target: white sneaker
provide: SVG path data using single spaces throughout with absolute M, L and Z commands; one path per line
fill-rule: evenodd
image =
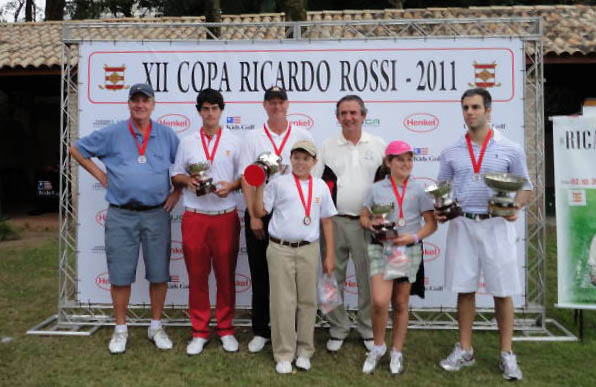
M 116 332 L 114 331 L 108 346 L 110 354 L 118 354 L 126 352 L 127 335 L 128 336 L 127 332 Z
M 266 338 L 261 336 L 254 336 L 252 340 L 249 342 L 248 347 L 249 352 L 254 353 L 260 352 L 263 348 L 264 348 L 265 344 L 270 340 Z
M 404 370 L 403 357 L 402 353 L 396 350 L 391 351 L 390 370 L 391 374 L 395 375 L 403 373 Z
M 204 346 L 208 341 L 207 339 L 199 337 L 194 337 L 189 343 L 187 346 L 186 351 L 187 355 L 196 355 L 200 354 L 203 350 Z
M 343 344 L 344 339 L 339 339 L 331 338 L 327 340 L 326 346 L 327 350 L 331 352 L 338 352 L 341 348 Z
M 234 335 L 226 335 L 221 337 L 220 338 L 224 351 L 229 352 L 234 352 L 238 351 L 239 347 L 239 344 Z
M 363 365 L 362 372 L 366 374 L 370 374 L 373 373 L 378 363 L 386 351 L 386 347 L 384 345 L 382 349 L 383 350 L 379 350 L 374 346 L 371 351 L 367 353 L 366 359 Z
M 170 340 L 163 327 L 156 329 L 151 329 L 149 326 L 148 332 L 148 336 L 149 340 L 153 341 L 158 349 L 164 350 L 168 350 L 173 348 L 172 340 Z
M 506 352 L 502 351 L 500 356 L 499 367 L 502 372 L 503 378 L 507 380 L 521 380 L 523 377 L 522 371 L 518 365 L 516 357 L 512 352 Z
M 281 361 L 277 363 L 275 368 L 277 373 L 282 374 L 287 374 L 291 373 L 293 369 L 292 368 L 291 362 L 287 361 Z
M 459 371 L 463 367 L 471 366 L 475 364 L 475 360 L 473 350 L 474 349 L 470 349 L 470 351 L 466 351 L 462 348 L 459 342 L 455 344 L 453 351 L 449 354 L 447 358 L 441 360 L 440 365 L 444 370 L 449 371 Z
M 297 368 L 306 371 L 308 371 L 311 367 L 310 359 L 302 356 L 298 356 L 296 360 L 295 365 Z

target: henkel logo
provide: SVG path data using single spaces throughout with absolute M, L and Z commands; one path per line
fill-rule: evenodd
M 106 220 L 107 209 L 104 209 L 97 213 L 95 218 L 98 224 L 102 226 L 105 226 L 105 218 Z
M 344 288 L 345 292 L 352 294 L 358 294 L 358 289 L 355 274 L 352 274 L 346 278 L 344 285 Z
M 167 114 L 160 117 L 156 121 L 163 125 L 168 126 L 173 129 L 177 133 L 182 133 L 190 128 L 191 122 L 189 118 L 181 114 Z
M 429 113 L 414 113 L 409 115 L 403 120 L 403 124 L 405 128 L 411 131 L 419 133 L 429 132 L 434 130 L 438 128 L 439 124 L 439 118 Z
M 236 274 L 235 279 L 236 293 L 242 293 L 248 291 L 251 287 L 251 278 L 248 276 L 243 274 L 237 273 Z
M 424 262 L 426 263 L 431 262 L 437 259 L 440 255 L 440 248 L 436 245 L 432 243 L 428 242 L 425 241 L 423 245 L 424 257 Z
M 423 185 L 424 190 L 425 189 L 432 185 L 437 184 L 439 183 L 434 179 L 426 177 L 415 177 L 416 181 Z
M 286 115 L 288 116 L 286 117 L 293 127 L 300 127 L 306 130 L 310 130 L 313 126 L 314 124 L 314 120 L 309 116 L 305 114 L 301 113 L 294 113 Z
M 173 240 L 171 242 L 171 258 L 169 258 L 173 261 L 183 260 L 184 258 L 183 250 L 181 241 L 177 241 Z
M 95 279 L 95 284 L 100 288 L 104 290 L 109 291 L 111 286 L 109 279 L 108 271 L 103 273 L 99 274 Z

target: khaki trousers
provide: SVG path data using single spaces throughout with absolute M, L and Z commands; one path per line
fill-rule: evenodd
M 270 293 L 271 335 L 273 354 L 276 362 L 285 361 L 291 361 L 298 356 L 310 358 L 314 352 L 314 331 L 317 307 L 317 278 L 319 255 L 319 243 L 315 242 L 298 248 L 293 248 L 270 242 L 267 251 L 267 259 L 269 270 Z
M 372 339 L 371 306 L 371 301 L 369 275 L 369 263 L 367 249 L 366 231 L 361 227 L 359 220 L 333 216 L 336 259 L 334 274 L 338 284 L 340 294 L 344 295 L 344 287 L 346 279 L 346 274 L 349 258 L 353 261 L 357 286 L 358 300 L 357 323 L 357 330 L 362 339 Z M 345 339 L 349 333 L 351 322 L 345 309 L 343 303 L 325 316 L 330 325 L 329 333 L 332 338 Z

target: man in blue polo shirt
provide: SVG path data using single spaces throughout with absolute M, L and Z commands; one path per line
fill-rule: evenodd
M 521 294 L 520 274 L 518 270 L 515 223 L 522 207 L 529 203 L 532 190 L 524 152 L 520 145 L 508 139 L 490 126 L 491 94 L 481 87 L 465 91 L 461 99 L 463 117 L 468 129 L 456 142 L 441 152 L 438 181 L 452 180 L 454 195 L 462 207 L 463 215 L 449 221 L 445 254 L 445 289 L 458 293 L 457 306 L 460 337 L 451 354 L 440 362 L 440 366 L 447 371 L 456 371 L 475 364 L 474 352 L 472 346 L 472 330 L 475 317 L 475 297 L 482 273 L 486 286 L 486 291 L 494 297 L 495 313 L 500 336 L 500 356 L 499 365 L 506 380 L 522 380 L 522 372 L 512 351 L 514 312 L 513 295 Z M 505 217 L 494 217 L 488 214 L 488 200 L 495 193 L 482 182 L 482 175 L 486 173 L 509 173 L 525 177 L 527 183 L 515 196 L 515 214 Z M 441 212 L 436 211 L 437 220 L 442 223 L 448 219 Z
M 169 168 L 174 161 L 179 141 L 173 130 L 149 119 L 155 105 L 154 92 L 151 86 L 144 84 L 134 84 L 130 90 L 128 103 L 130 118 L 96 131 L 80 139 L 70 149 L 70 153 L 80 165 L 99 181 L 107 190 L 106 199 L 109 205 L 105 223 L 105 245 L 113 306 L 116 326 L 109 344 L 109 351 L 113 354 L 122 353 L 126 351 L 127 331 L 126 319 L 132 284 L 135 279 L 140 244 L 142 247 L 147 279 L 150 283 L 150 292 L 152 320 L 147 335 L 159 349 L 172 349 L 172 343 L 161 325 L 161 316 L 165 300 L 169 275 L 170 241 L 170 211 L 175 207 L 180 195 L 179 191 L 171 191 Z M 107 172 L 99 168 L 91 157 L 95 157 L 103 162 Z

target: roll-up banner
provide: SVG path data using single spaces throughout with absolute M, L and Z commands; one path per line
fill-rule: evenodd
M 557 240 L 558 308 L 596 309 L 596 115 L 583 115 L 585 116 L 553 117 L 553 131 Z
M 250 136 L 267 118 L 262 106 L 264 90 L 273 85 L 283 86 L 288 92 L 290 103 L 288 117 L 292 125 L 309 130 L 319 145 L 329 136 L 336 135 L 342 130 L 334 115 L 336 101 L 347 94 L 357 94 L 364 99 L 368 109 L 364 130 L 388 141 L 399 139 L 409 142 L 415 149 L 414 176 L 426 185 L 434 183 L 438 172 L 438 157 L 443 148 L 465 133 L 460 104 L 461 94 L 470 87 L 486 87 L 493 96 L 492 124 L 507 137 L 523 145 L 524 58 L 523 43 L 520 39 L 471 38 L 392 40 L 277 41 L 265 42 L 238 41 L 218 42 L 81 42 L 79 48 L 79 135 L 84 136 L 114 122 L 128 118 L 127 101 L 129 87 L 137 82 L 150 83 L 156 91 L 156 107 L 152 118 L 171 127 L 182 138 L 198 130 L 202 122 L 194 107 L 198 91 L 209 86 L 222 91 L 226 103 L 221 125 L 239 137 Z M 105 189 L 87 173 L 79 170 L 78 255 L 79 301 L 85 303 L 111 303 L 104 245 Z M 441 225 L 438 231 L 425 241 L 426 299 L 412 298 L 412 307 L 454 307 L 457 295 L 443 291 L 444 242 L 447 225 Z M 183 209 L 179 206 L 172 213 L 172 244 L 171 273 L 167 304 L 187 305 L 188 283 L 182 252 L 180 222 Z M 236 278 L 237 306 L 243 308 L 250 308 L 251 282 L 242 230 Z M 131 301 L 136 304 L 149 302 L 141 259 Z M 357 285 L 351 263 L 346 283 L 346 305 L 357 307 Z M 520 276 L 524 284 L 525 241 L 520 237 L 518 241 Z M 486 294 L 480 281 L 478 306 L 492 306 L 492 297 Z M 517 222 L 519 236 L 524 235 L 525 222 L 524 217 Z M 515 298 L 516 307 L 523 306 L 524 296 Z M 211 297 L 214 302 L 215 282 L 211 277 Z M 238 194 L 239 207 L 243 209 L 242 198 Z

